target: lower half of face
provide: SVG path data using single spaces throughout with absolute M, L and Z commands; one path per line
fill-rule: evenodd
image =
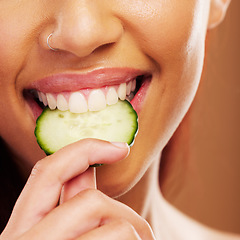
M 138 1 L 137 5 L 124 0 L 103 0 L 99 6 L 98 1 L 89 1 L 84 5 L 80 2 L 68 2 L 69 6 L 60 1 L 54 1 L 46 11 L 44 1 L 36 7 L 31 1 L 27 1 L 17 10 L 9 3 L 4 3 L 9 12 L 4 11 L 3 16 L 0 20 L 0 48 L 1 52 L 0 61 L 0 96 L 1 100 L 0 111 L 1 116 L 0 125 L 0 134 L 19 160 L 20 165 L 31 167 L 40 159 L 45 156 L 38 146 L 34 137 L 35 119 L 34 115 L 36 111 L 32 108 L 38 108 L 38 114 L 42 111 L 36 102 L 32 105 L 24 93 L 28 92 L 30 88 L 48 93 L 60 94 L 65 91 L 61 83 L 72 91 L 80 91 L 83 89 L 75 89 L 64 82 L 59 75 L 67 73 L 75 76 L 98 71 L 100 69 L 106 70 L 106 84 L 103 79 L 100 87 L 109 84 L 109 69 L 113 68 L 120 72 L 119 81 L 125 81 L 130 78 L 128 69 L 136 70 L 140 74 L 133 77 L 137 79 L 137 87 L 132 102 L 139 115 L 139 131 L 129 157 L 118 163 L 112 165 L 100 167 L 98 171 L 98 187 L 110 196 L 116 196 L 125 192 L 142 177 L 155 158 L 164 147 L 181 121 L 192 101 L 200 79 L 203 64 L 207 17 L 209 5 L 208 1 L 180 1 L 176 0 L 164 1 Z M 47 36 L 52 32 L 56 32 L 56 42 L 52 36 L 52 43 L 60 50 L 56 52 L 49 49 L 46 44 Z M 87 88 L 91 88 L 95 84 L 90 77 L 83 85 Z M 48 79 L 46 88 L 41 80 L 40 89 L 37 88 L 39 79 Z M 90 24 L 88 28 L 80 24 L 87 24 L 90 18 L 96 24 Z M 106 40 L 106 33 L 101 24 L 108 28 L 109 40 Z M 80 38 L 79 43 L 72 36 L 71 30 Z M 78 21 L 62 21 L 71 17 Z M 103 22 L 98 16 L 103 13 L 105 17 Z M 96 27 L 103 30 L 96 36 Z M 72 9 L 82 9 L 82 15 Z M 59 89 L 54 88 L 53 84 L 58 84 Z M 110 28 L 111 24 L 115 24 L 115 28 Z M 91 41 L 87 41 L 87 36 L 91 37 Z M 53 81 L 49 76 L 56 76 Z M 25 13 L 29 12 L 27 20 Z M 122 84 L 116 81 L 115 85 Z M 82 43 L 83 39 L 87 42 Z

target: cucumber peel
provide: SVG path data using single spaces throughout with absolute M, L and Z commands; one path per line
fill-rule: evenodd
M 36 121 L 35 135 L 39 145 L 44 151 L 48 155 L 52 154 L 63 147 L 79 140 L 87 138 L 93 138 L 100 139 L 112 142 L 126 142 L 130 147 L 133 143 L 138 130 L 138 115 L 127 100 L 121 101 L 119 100 L 116 104 L 108 106 L 104 109 L 100 111 L 89 111 L 85 113 L 71 113 L 70 111 L 50 110 L 47 106 L 43 111 Z

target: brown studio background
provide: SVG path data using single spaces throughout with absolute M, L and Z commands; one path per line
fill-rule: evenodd
M 240 0 L 232 0 L 224 22 L 216 29 L 209 31 L 207 44 L 208 48 L 206 59 L 206 65 L 199 88 L 198 92 L 189 112 L 173 137 L 163 155 L 163 159 L 160 176 L 163 177 L 167 173 L 167 180 L 160 179 L 163 193 L 166 199 L 182 211 L 194 218 L 212 227 L 222 230 L 240 233 L 240 116 L 240 4 Z M 163 164 L 168 161 L 167 165 Z

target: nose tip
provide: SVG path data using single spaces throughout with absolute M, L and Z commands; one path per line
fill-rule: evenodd
M 90 4 L 82 6 L 75 7 L 65 4 L 65 6 L 57 18 L 57 26 L 55 31 L 54 29 L 51 39 L 51 47 L 56 49 L 69 52 L 79 57 L 84 57 L 90 54 L 100 47 L 115 43 L 121 38 L 123 30 L 121 23 L 117 18 L 105 9 L 99 5 Z

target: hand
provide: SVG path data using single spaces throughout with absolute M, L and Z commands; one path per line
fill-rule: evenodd
M 96 189 L 95 184 L 95 179 L 94 168 L 89 168 L 89 166 L 97 163 L 110 164 L 120 160 L 124 158 L 128 155 L 129 149 L 127 145 L 117 146 L 111 143 L 98 140 L 83 140 L 64 148 L 54 154 L 39 161 L 35 166 L 19 198 L 16 203 L 8 224 L 0 237 L 1 240 L 7 240 L 16 239 L 20 240 L 33 239 L 93 239 L 154 239 L 152 232 L 147 222 L 131 209 L 125 205 L 108 197 Z

